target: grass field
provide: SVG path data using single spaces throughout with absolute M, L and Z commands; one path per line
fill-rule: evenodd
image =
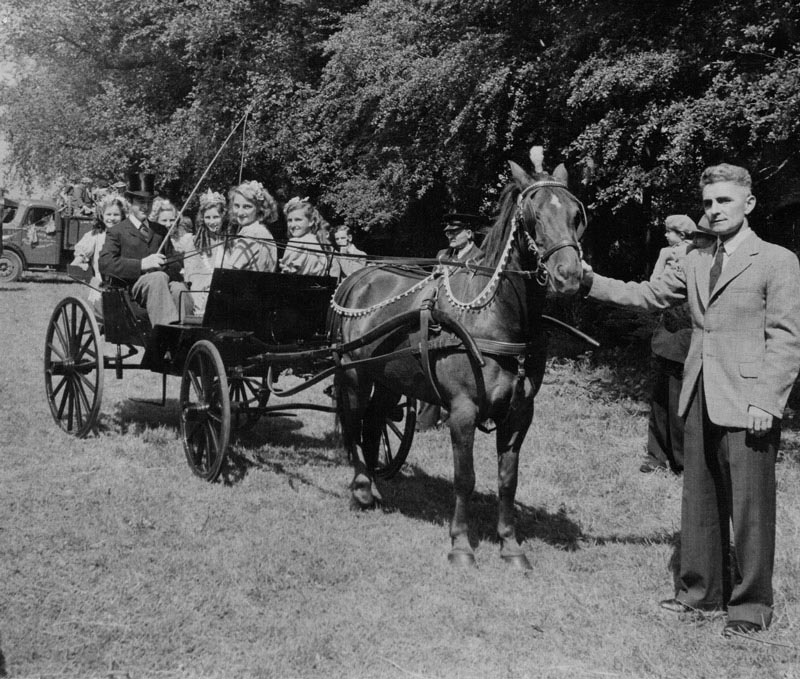
M 503 566 L 494 536 L 496 475 L 492 438 L 479 433 L 476 449 L 477 490 L 474 505 L 477 570 L 454 570 L 447 565 L 452 466 L 447 432 L 419 433 L 403 473 L 383 486 L 385 511 L 353 513 L 348 510 L 349 471 L 335 440 L 333 416 L 309 412 L 264 420 L 235 446 L 242 460 L 229 484 L 206 484 L 191 476 L 177 431 L 177 379 L 170 380 L 165 409 L 131 400 L 159 398 L 160 376 L 131 372 L 120 382 L 107 370 L 100 436 L 78 441 L 62 433 L 52 421 L 44 395 L 42 372 L 43 338 L 51 309 L 62 296 L 83 294 L 76 285 L 23 282 L 0 288 L 0 437 L 3 452 L 0 473 L 0 642 L 8 676 L 133 678 L 238 677 L 402 678 L 745 677 L 800 679 L 800 444 L 791 416 L 787 420 L 783 457 L 779 461 L 778 534 L 775 586 L 776 612 L 772 629 L 756 639 L 722 639 L 723 621 L 683 620 L 658 608 L 658 600 L 673 595 L 671 568 L 679 525 L 680 478 L 638 473 L 646 426 L 646 404 L 623 396 L 617 372 L 580 361 L 552 362 L 524 449 L 518 495 L 519 524 L 535 571 L 526 576 Z M 325 403 L 321 389 L 307 397 Z

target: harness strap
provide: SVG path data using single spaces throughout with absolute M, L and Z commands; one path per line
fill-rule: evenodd
M 428 291 L 426 297 L 423 301 L 420 310 L 420 329 L 419 333 L 420 337 L 419 346 L 422 367 L 429 384 L 436 397 L 437 401 L 441 403 L 442 399 L 435 376 L 429 349 L 429 335 L 431 316 L 431 310 L 435 304 L 438 296 L 438 287 L 433 286 Z

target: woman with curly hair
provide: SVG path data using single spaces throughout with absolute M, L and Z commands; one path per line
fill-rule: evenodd
M 87 271 L 92 267 L 92 276 L 90 282 L 92 288 L 87 299 L 93 306 L 98 316 L 101 316 L 101 293 L 99 289 L 102 282 L 100 275 L 99 256 L 104 244 L 107 229 L 127 218 L 130 204 L 123 197 L 115 193 L 105 195 L 97 206 L 94 226 L 76 244 L 74 248 L 74 258 L 71 264 Z
M 305 275 L 324 275 L 328 268 L 328 256 L 324 249 L 326 245 L 330 248 L 327 236 L 328 232 L 328 225 L 319 212 L 308 199 L 296 197 L 291 199 L 284 207 L 284 211 L 290 236 L 285 252 L 280 262 L 281 272 Z
M 247 180 L 229 191 L 229 212 L 238 229 L 229 250 L 226 246 L 221 266 L 225 268 L 244 269 L 263 272 L 275 270 L 277 263 L 277 249 L 273 236 L 265 224 L 275 223 L 278 215 L 278 204 L 260 182 Z

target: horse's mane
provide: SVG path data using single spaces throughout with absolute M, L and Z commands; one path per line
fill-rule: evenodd
M 520 194 L 520 189 L 513 181 L 503 189 L 498 204 L 498 214 L 481 248 L 485 254 L 481 265 L 489 267 L 496 267 L 499 261 L 509 233 L 517 206 L 517 199 Z

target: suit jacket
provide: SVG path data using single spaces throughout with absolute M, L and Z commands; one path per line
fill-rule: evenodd
M 668 268 L 662 276 L 653 281 L 627 283 L 595 275 L 589 297 L 619 305 L 650 310 L 667 308 L 687 300 L 692 322 L 691 344 L 684 366 L 684 377 L 679 403 L 679 415 L 685 415 L 702 370 L 708 415 L 714 424 L 734 428 L 746 428 L 748 405 L 754 405 L 780 419 L 800 365 L 800 267 L 796 256 L 786 249 L 764 241 L 752 232 L 736 249 L 727 262 L 712 294 L 708 290 L 714 248 L 694 249 L 685 257 L 683 268 Z
M 130 286 L 142 275 L 141 260 L 148 255 L 156 253 L 167 232 L 167 228 L 159 223 L 148 222 L 149 232 L 147 239 L 128 218 L 108 229 L 103 249 L 100 255 L 100 272 L 105 279 L 111 278 Z M 166 267 L 170 280 L 181 281 L 182 255 L 176 253 L 169 238 L 162 252 L 169 262 Z

